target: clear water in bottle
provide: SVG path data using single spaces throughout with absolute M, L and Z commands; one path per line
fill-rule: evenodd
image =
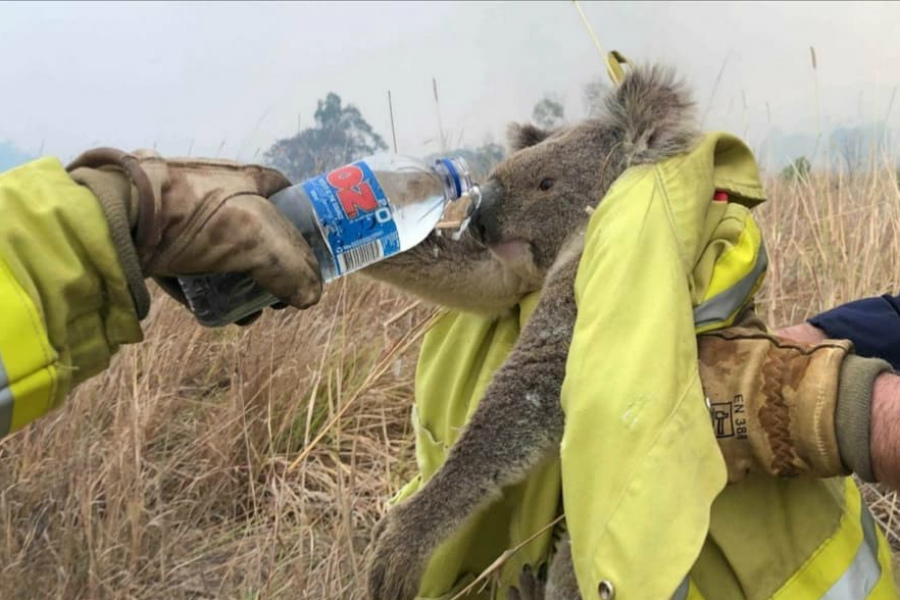
M 384 154 L 369 157 L 307 180 L 277 193 L 270 199 L 288 218 L 308 242 L 318 262 L 323 282 L 328 282 L 411 248 L 424 240 L 437 226 L 449 205 L 464 195 L 470 196 L 476 206 L 480 195 L 477 187 L 472 184 L 467 165 L 462 158 L 442 158 L 431 164 L 400 155 Z M 179 277 L 179 281 L 194 315 L 201 324 L 214 327 L 235 322 L 279 301 L 242 272 Z M 467 225 L 463 219 L 458 232 Z

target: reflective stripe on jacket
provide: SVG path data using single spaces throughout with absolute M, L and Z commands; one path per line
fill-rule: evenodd
M 0 437 L 15 431 L 59 405 L 71 387 L 105 368 L 119 344 L 140 341 L 142 336 L 128 286 L 120 269 L 101 208 L 89 190 L 75 183 L 56 159 L 44 158 L 0 174 L 0 355 Z
M 503 499 L 481 509 L 432 556 L 420 590 L 421 598 L 450 598 L 509 548 L 517 547 L 560 514 L 562 495 L 582 596 L 595 600 L 602 580 L 612 583 L 618 600 L 669 598 L 745 599 L 846 597 L 851 599 L 892 597 L 889 551 L 876 527 L 877 570 L 871 565 L 872 537 L 856 486 L 849 480 L 775 480 L 756 476 L 726 488 L 725 470 L 705 406 L 696 365 L 695 333 L 729 325 L 759 287 L 766 266 L 765 248 L 749 209 L 765 199 L 754 160 L 747 147 L 731 135 L 709 135 L 688 155 L 629 170 L 617 181 L 593 214 L 575 286 L 579 310 L 561 398 L 567 421 L 559 460 L 548 461 L 521 483 L 506 490 Z M 479 401 L 494 371 L 503 363 L 538 299 L 533 293 L 510 315 L 491 319 L 459 312 L 446 312 L 424 339 L 417 372 L 414 420 L 419 475 L 393 499 L 397 502 L 413 493 L 438 469 Z M 545 531 L 520 548 L 500 570 L 500 597 L 516 582 L 523 565 L 544 562 L 552 552 L 553 532 Z M 729 203 L 711 202 L 716 189 L 729 193 Z M 604 235 L 595 235 L 602 221 Z

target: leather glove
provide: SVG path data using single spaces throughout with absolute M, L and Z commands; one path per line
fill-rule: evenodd
M 799 342 L 771 335 L 752 312 L 747 312 L 736 326 L 697 336 L 700 374 L 716 437 L 725 458 L 730 482 L 740 481 L 751 471 L 782 477 L 791 477 L 805 474 L 823 478 L 855 473 L 867 481 L 874 481 L 869 452 L 869 431 L 872 389 L 876 376 L 892 368 L 881 359 L 864 359 L 852 354 L 852 344 L 846 340 L 828 340 L 814 344 Z
M 181 303 L 187 303 L 175 276 L 205 273 L 245 272 L 285 304 L 303 309 L 317 302 L 321 296 L 322 284 L 314 255 L 305 240 L 267 198 L 290 185 L 290 181 L 274 169 L 222 160 L 180 158 L 166 160 L 153 151 L 138 151 L 131 154 L 108 148 L 98 148 L 84 153 L 67 167 L 72 178 L 90 189 L 98 199 L 109 224 L 115 247 L 133 295 L 139 318 L 144 318 L 149 307 L 149 295 L 142 279 L 149 276 L 156 279 L 163 289 Z

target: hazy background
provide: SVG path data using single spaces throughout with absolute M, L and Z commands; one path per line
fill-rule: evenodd
M 212 155 L 258 161 L 273 142 L 311 124 L 317 101 L 332 90 L 357 107 L 380 135 L 391 141 L 386 92 L 392 90 L 399 150 L 413 155 L 438 151 L 437 119 L 430 80 L 438 79 L 443 125 L 462 146 L 502 140 L 505 123 L 530 118 L 534 104 L 548 93 L 560 98 L 570 121 L 584 116 L 583 86 L 605 73 L 571 1 L 507 3 L 66 3 L 0 3 L 0 169 L 29 156 L 48 154 L 67 159 L 85 148 L 100 144 L 129 148 L 155 146 L 164 154 Z M 581 3 L 605 48 L 621 50 L 636 61 L 663 61 L 676 65 L 693 84 L 708 128 L 724 128 L 742 136 L 761 152 L 760 161 L 775 166 L 811 150 L 819 131 L 826 140 L 849 130 L 882 139 L 887 129 L 900 130 L 900 98 L 890 105 L 900 80 L 900 4 L 894 3 Z M 809 46 L 816 47 L 818 70 L 812 69 Z
M 364 551 L 386 503 L 418 470 L 409 410 L 414 398 L 417 352 L 433 311 L 427 304 L 364 277 L 348 277 L 327 286 L 321 304 L 306 311 L 267 311 L 253 327 L 206 330 L 156 287 L 143 343 L 124 346 L 107 371 L 82 384 L 62 408 L 0 443 L 0 600 L 56 598 L 363 600 L 367 598 Z M 547 94 L 558 94 L 570 121 L 584 114 L 583 87 L 606 73 L 570 1 L 554 3 L 461 4 L 0 4 L 0 143 L 0 168 L 44 152 L 64 159 L 97 143 L 129 148 L 156 145 L 164 153 L 284 159 L 300 173 L 344 159 L 340 144 L 322 144 L 349 132 L 371 146 L 382 146 L 361 119 L 390 141 L 386 91 L 393 90 L 400 151 L 424 155 L 440 150 L 431 79 L 439 81 L 443 124 L 455 149 L 465 145 L 492 160 L 506 121 L 531 119 L 534 105 Z M 664 60 L 677 65 L 695 86 L 707 126 L 733 130 L 757 147 L 772 136 L 771 152 L 758 153 L 765 166 L 810 153 L 820 131 L 824 158 L 835 140 L 885 141 L 885 120 L 900 133 L 900 97 L 888 111 L 900 74 L 900 5 L 886 4 L 583 4 L 602 42 L 639 60 Z M 811 167 L 764 178 L 769 202 L 753 211 L 769 251 L 766 281 L 753 302 L 772 328 L 792 324 L 846 301 L 900 291 L 900 148 L 892 163 L 846 173 Z M 863 495 L 900 561 L 900 500 L 895 493 L 866 484 Z M 330 129 L 315 123 L 316 102 L 332 92 L 359 106 L 362 118 L 345 106 L 329 108 Z M 511 547 L 494 565 L 521 559 Z M 818 70 L 811 68 L 809 46 L 817 48 Z

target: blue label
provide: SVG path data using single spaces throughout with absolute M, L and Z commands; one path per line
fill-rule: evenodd
M 392 209 L 384 192 L 370 167 L 362 160 L 305 181 L 302 185 L 310 200 L 335 261 L 339 274 L 349 273 L 400 251 L 400 243 Z

